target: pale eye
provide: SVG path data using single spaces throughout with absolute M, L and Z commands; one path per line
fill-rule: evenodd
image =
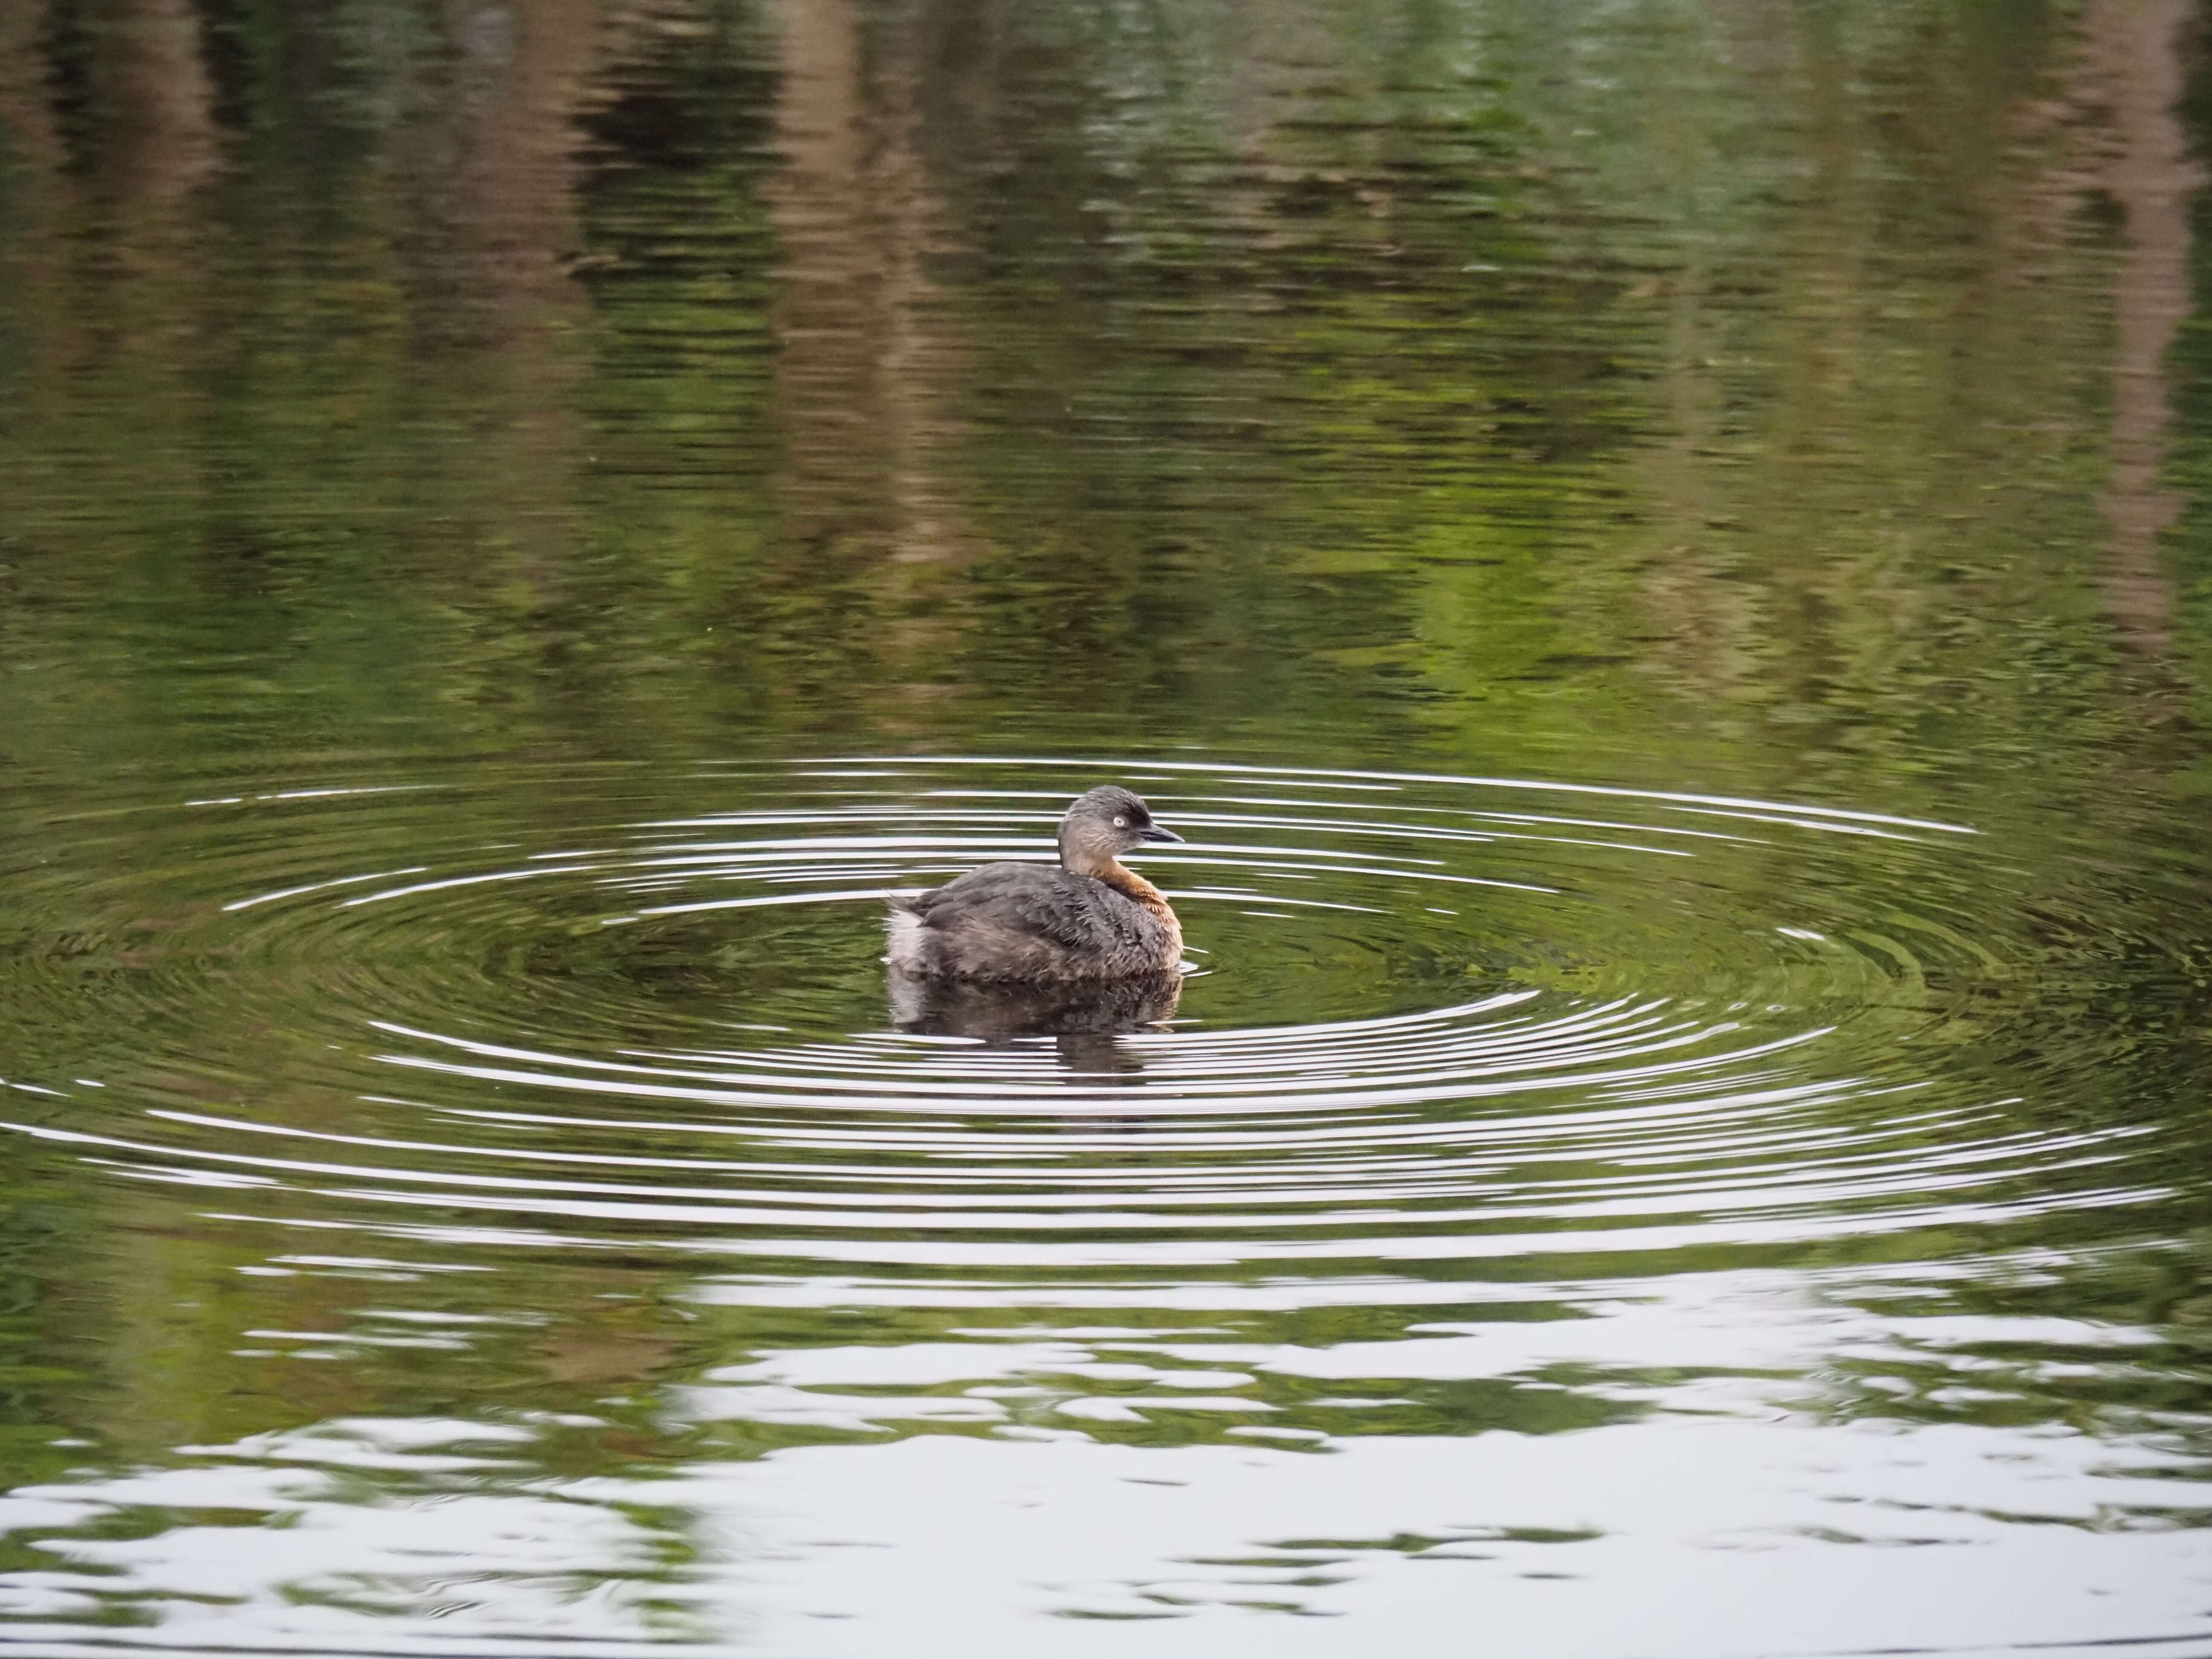
M 1115 828 L 1127 828 L 1127 817 L 1121 816 L 1116 816 L 1113 821 Z

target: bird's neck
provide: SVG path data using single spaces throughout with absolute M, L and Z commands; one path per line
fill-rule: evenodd
M 1179 921 L 1164 895 L 1158 888 L 1133 872 L 1110 858 L 1103 861 L 1103 867 L 1095 867 L 1081 872 L 1116 890 L 1152 913 L 1167 930 L 1179 951 L 1181 936 Z

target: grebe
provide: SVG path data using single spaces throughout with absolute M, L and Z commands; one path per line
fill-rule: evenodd
M 1121 979 L 1175 972 L 1182 957 L 1179 921 L 1160 890 L 1118 862 L 1118 855 L 1146 842 L 1180 842 L 1183 838 L 1154 823 L 1146 802 L 1126 788 L 1108 784 L 1089 791 L 1070 806 L 1058 828 L 1060 868 L 1036 862 L 997 862 L 968 872 L 945 885 L 916 895 L 890 896 L 888 962 L 902 973 L 925 976 L 1012 982 Z

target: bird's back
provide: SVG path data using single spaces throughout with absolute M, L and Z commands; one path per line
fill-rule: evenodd
M 1153 904 L 1108 882 L 1042 863 L 1002 862 L 982 866 L 930 892 L 891 899 L 889 958 L 894 966 L 909 973 L 971 979 L 1029 980 L 1122 977 L 1174 968 L 1181 957 L 1180 931 L 1157 890 L 1124 870 L 1120 872 L 1152 897 Z

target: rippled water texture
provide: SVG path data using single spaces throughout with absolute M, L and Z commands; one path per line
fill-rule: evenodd
M 2212 405 L 2197 238 L 2203 21 L 2184 0 L 1777 6 L 1411 0 L 683 0 L 257 5 L 236 0 L 33 0 L 0 12 L 0 1638 L 7 1653 L 1152 1659 L 1478 1652 L 1504 1659 L 1746 1659 L 1873 1653 L 2212 1656 Z M 954 993 L 887 977 L 883 899 L 999 858 L 1046 859 L 1065 803 L 1103 781 L 1136 787 L 1184 841 L 1133 855 L 1183 918 L 1186 973 L 1092 996 Z
M 193 1448 L 169 1468 L 73 1475 L 18 1493 L 15 1518 L 55 1565 L 15 1576 L 26 1634 L 192 1589 L 213 1606 L 167 1609 L 164 1640 L 389 1645 L 556 1632 L 622 1653 L 643 1636 L 739 1632 L 776 1650 L 874 1653 L 896 1629 L 1018 1643 L 1024 1612 L 1114 1621 L 1253 1612 L 1351 1615 L 1419 1644 L 1478 1601 L 1516 1651 L 1712 1651 L 1715 1602 L 1761 1651 L 1818 1620 L 1833 1647 L 2059 1640 L 2202 1616 L 2192 1448 L 2158 1396 L 2192 1373 L 2186 1342 L 2110 1304 L 2185 1284 L 2204 1183 L 2205 1127 L 2100 1100 L 2094 1036 L 2052 1031 L 2033 939 L 1989 924 L 2022 902 L 2022 872 L 1972 826 L 1738 799 L 1537 782 L 1160 763 L 871 760 L 653 771 L 617 766 L 119 805 L 44 825 L 51 865 L 15 873 L 19 895 L 172 917 L 155 946 L 17 961 L 6 988 L 23 1018 L 68 1026 L 91 1074 L 21 1076 L 10 1121 L 43 1152 L 147 1189 L 250 1285 L 209 1310 L 243 1389 L 286 1400 L 325 1367 L 450 1400 L 436 1410 L 324 1417 Z M 1183 913 L 1197 968 L 1166 1018 L 1042 1033 L 901 1021 L 879 963 L 882 896 L 996 856 L 1039 856 L 1064 799 L 1098 775 L 1128 780 L 1188 841 L 1144 860 Z M 1329 1620 L 1205 1638 L 1230 1650 L 1336 1651 Z M 183 846 L 186 866 L 122 871 L 118 850 Z

